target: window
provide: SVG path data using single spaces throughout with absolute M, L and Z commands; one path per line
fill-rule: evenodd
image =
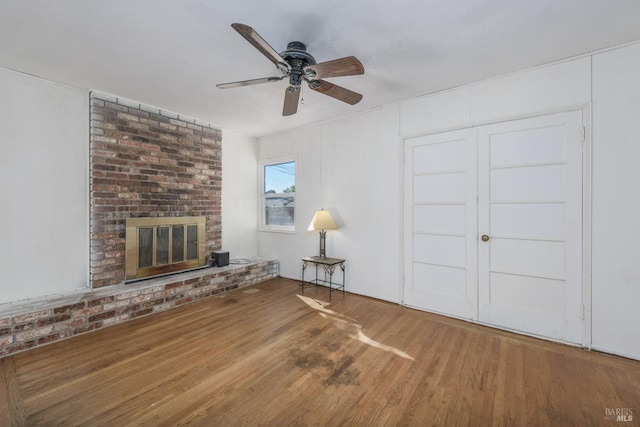
M 295 231 L 295 215 L 296 163 L 293 159 L 288 161 L 269 162 L 262 163 L 262 198 L 261 221 L 262 229 L 268 230 Z

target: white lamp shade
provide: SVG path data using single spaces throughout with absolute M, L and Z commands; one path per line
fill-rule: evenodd
M 308 231 L 314 231 L 334 229 L 338 228 L 335 223 L 329 212 L 325 210 L 318 210 L 315 214 L 309 226 Z

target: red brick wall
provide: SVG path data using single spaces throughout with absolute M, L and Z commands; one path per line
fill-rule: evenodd
M 221 131 L 197 120 L 134 103 L 123 99 L 91 93 L 90 176 L 90 228 L 91 236 L 90 261 L 91 287 L 96 288 L 123 282 L 125 274 L 125 220 L 130 217 L 189 216 L 207 216 L 207 250 L 221 249 L 221 226 L 222 150 Z

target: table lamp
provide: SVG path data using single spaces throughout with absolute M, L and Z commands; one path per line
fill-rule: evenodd
M 309 226 L 308 231 L 319 231 L 320 235 L 320 251 L 319 256 L 322 258 L 326 258 L 325 242 L 326 238 L 326 230 L 337 229 L 339 228 L 336 225 L 329 212 L 322 209 L 316 212 Z

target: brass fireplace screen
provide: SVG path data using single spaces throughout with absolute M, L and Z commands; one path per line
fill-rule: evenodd
M 126 245 L 125 250 L 126 280 L 159 275 L 200 267 L 206 265 L 206 216 L 198 217 L 173 217 L 131 218 L 126 220 Z

